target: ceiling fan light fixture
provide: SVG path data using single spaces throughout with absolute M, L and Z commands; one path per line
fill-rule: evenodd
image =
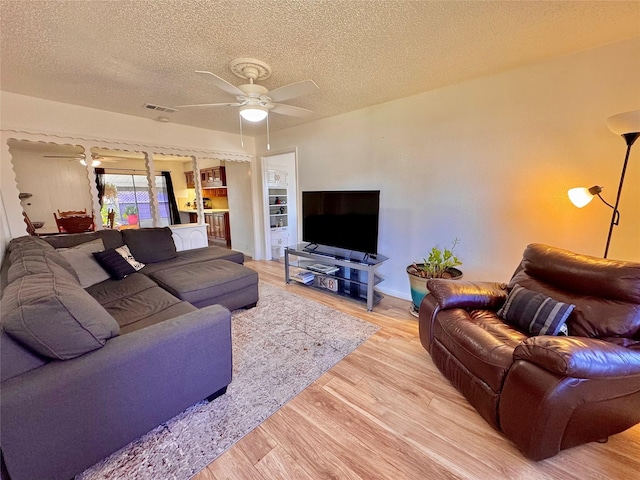
M 240 108 L 240 114 L 242 117 L 244 119 L 251 122 L 259 122 L 263 120 L 267 117 L 268 113 L 268 108 L 258 105 L 248 105 Z
M 101 164 L 100 160 L 93 159 L 92 162 L 91 166 L 94 167 L 98 166 Z M 83 166 L 86 166 L 86 163 L 84 159 L 81 159 L 80 162 Z

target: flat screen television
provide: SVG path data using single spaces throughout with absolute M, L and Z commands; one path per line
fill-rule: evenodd
M 380 191 L 302 191 L 302 233 L 303 241 L 322 246 L 321 245 L 371 254 L 377 254 L 379 208 Z

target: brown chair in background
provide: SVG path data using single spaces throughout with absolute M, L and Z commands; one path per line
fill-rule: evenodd
M 111 209 L 108 210 L 107 220 L 107 224 L 108 228 L 113 229 L 114 227 L 115 215 L 115 211 Z
M 36 229 L 26 213 L 23 210 L 22 214 L 24 218 L 24 222 L 26 223 L 27 229 L 26 228 L 27 232 L 30 236 L 38 236 L 38 234 L 36 231 Z
M 29 235 L 34 236 L 58 235 L 58 232 L 37 232 L 37 228 L 41 228 L 45 222 L 37 222 L 34 224 L 30 219 L 26 212 L 23 211 L 22 214 L 24 218 L 24 221 L 27 227 L 26 230 Z
M 93 215 L 77 215 L 58 218 L 55 212 L 53 213 L 59 232 L 62 233 L 80 233 L 95 230 L 94 218 Z
M 74 210 L 68 211 L 63 211 L 57 210 L 58 214 L 59 217 L 62 218 L 72 216 L 85 215 L 86 217 L 87 213 L 86 208 L 81 211 L 72 211 Z

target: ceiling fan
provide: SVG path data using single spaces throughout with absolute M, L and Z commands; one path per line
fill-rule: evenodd
M 230 83 L 213 73 L 206 71 L 196 71 L 196 73 L 207 76 L 220 89 L 235 96 L 236 102 L 182 105 L 175 108 L 206 107 L 240 107 L 239 112 L 243 119 L 253 122 L 258 122 L 266 118 L 269 112 L 298 117 L 306 117 L 314 114 L 310 110 L 278 102 L 317 92 L 320 88 L 311 80 L 306 80 L 282 86 L 270 91 L 266 88 L 253 82 L 268 79 L 271 74 L 271 66 L 259 60 L 248 58 L 241 58 L 230 61 L 229 69 L 237 76 L 249 81 L 249 83 L 237 86 Z
M 64 155 L 43 155 L 44 158 L 60 158 L 67 159 L 70 161 L 79 161 L 81 164 L 86 166 L 86 155 L 82 153 L 78 154 Z M 91 155 L 92 162 L 91 166 L 95 167 L 100 165 L 102 163 L 116 163 L 117 160 L 110 159 L 103 157 L 95 155 Z

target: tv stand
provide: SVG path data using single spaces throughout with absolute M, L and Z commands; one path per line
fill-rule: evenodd
M 292 280 L 305 284 L 310 287 L 354 299 L 365 303 L 369 312 L 384 297 L 373 288 L 382 281 L 382 277 L 375 273 L 376 268 L 389 258 L 384 256 L 352 252 L 348 255 L 341 255 L 339 250 L 319 245 L 309 250 L 309 244 L 298 244 L 300 245 L 286 247 L 284 252 L 285 266 L 285 281 L 290 284 Z M 334 272 L 326 274 L 312 268 L 317 263 L 335 268 Z M 300 273 L 306 276 L 308 283 L 304 282 L 296 275 Z

